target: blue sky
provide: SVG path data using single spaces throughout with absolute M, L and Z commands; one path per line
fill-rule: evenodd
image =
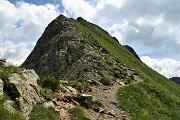
M 180 76 L 180 9 L 180 0 L 119 0 L 21 0 L 21 2 L 14 0 L 0 0 L 0 17 L 1 15 L 0 24 L 0 55 L 8 60 L 14 64 L 20 65 L 26 58 L 32 50 L 36 43 L 38 39 L 42 34 L 47 25 L 60 14 L 64 14 L 65 16 L 74 18 L 75 19 L 80 16 L 87 20 L 96 24 L 103 28 L 118 39 L 121 44 L 127 44 L 133 47 L 140 57 L 143 62 L 144 62 L 152 68 L 167 77 Z
M 57 4 L 61 2 L 61 0 L 20 0 L 28 3 L 30 3 L 38 5 L 43 5 L 48 3 L 53 4 Z M 12 3 L 16 3 L 18 1 L 16 0 L 8 0 Z

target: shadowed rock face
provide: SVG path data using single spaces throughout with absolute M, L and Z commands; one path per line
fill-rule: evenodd
M 26 68 L 33 68 L 38 74 L 42 75 L 46 75 L 55 76 L 59 78 L 62 78 L 65 74 L 66 73 L 68 68 L 80 59 L 84 54 L 84 48 L 81 44 L 81 39 L 78 33 L 76 32 L 75 27 L 69 19 L 62 15 L 58 17 L 50 23 L 43 34 L 39 39 L 34 49 L 27 59 L 23 64 Z

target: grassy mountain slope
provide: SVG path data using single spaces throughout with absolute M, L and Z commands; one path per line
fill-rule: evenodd
M 71 23 L 72 21 L 77 27 L 77 31 L 87 34 L 87 36 L 83 36 L 87 43 L 88 42 L 92 42 L 101 46 L 107 50 L 109 54 L 113 55 L 116 59 L 119 62 L 125 64 L 129 67 L 135 69 L 135 70 L 144 80 L 144 82 L 137 84 L 133 84 L 127 87 L 121 88 L 120 87 L 117 93 L 117 99 L 119 103 L 119 106 L 131 114 L 133 120 L 141 120 L 139 119 L 145 120 L 172 120 L 176 120 L 180 119 L 180 86 L 177 85 L 170 81 L 169 81 L 163 76 L 159 74 L 137 59 L 124 47 L 119 44 L 115 39 L 116 38 L 111 37 L 108 33 L 97 26 L 82 19 L 83 18 L 78 18 L 77 21 L 71 19 Z

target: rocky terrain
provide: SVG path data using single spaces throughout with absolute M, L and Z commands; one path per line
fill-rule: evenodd
M 122 46 L 115 37 L 110 36 L 108 32 L 96 25 L 87 21 L 80 17 L 76 20 L 60 15 L 48 25 L 41 37 L 39 39 L 34 49 L 25 61 L 20 67 L 10 65 L 5 59 L 0 59 L 0 119 L 7 120 L 69 120 L 128 120 L 132 119 L 135 120 L 140 119 L 144 120 L 149 119 L 159 120 L 168 119 L 180 119 L 179 102 L 179 93 L 180 91 L 179 86 L 174 85 L 165 78 L 142 63 L 133 48 L 129 46 Z
M 19 111 L 20 110 L 24 117 L 28 119 L 28 116 L 29 114 L 32 110 L 34 105 L 38 103 L 41 103 L 43 99 L 40 95 L 40 91 L 37 81 L 39 78 L 39 77 L 35 72 L 34 70 L 24 69 L 17 68 L 11 65 L 4 60 L 3 63 L 1 60 L 1 66 L 0 76 L 1 74 L 0 81 L 0 98 L 3 99 L 4 95 L 3 93 L 7 93 L 6 94 L 10 99 L 5 100 L 4 102 L 5 108 L 7 108 L 8 111 L 15 111 L 15 110 L 17 107 Z
M 0 83 L 0 98 L 3 99 L 5 93 L 10 98 L 3 101 L 3 104 L 8 111 L 11 112 L 20 111 L 22 115 L 23 115 L 25 119 L 31 119 L 29 115 L 33 109 L 36 104 L 42 105 L 47 108 L 51 108 L 58 113 L 58 118 L 62 120 L 66 120 L 71 119 L 71 115 L 70 110 L 75 107 L 81 105 L 84 107 L 85 115 L 87 118 L 92 119 L 105 120 L 103 119 L 114 120 L 130 120 L 130 115 L 124 111 L 120 109 L 117 105 L 116 97 L 116 93 L 119 87 L 124 87 L 128 85 L 122 78 L 115 77 L 116 80 L 110 85 L 104 85 L 100 82 L 90 79 L 85 82 L 90 82 L 89 87 L 92 89 L 88 91 L 82 91 L 86 89 L 76 89 L 72 83 L 68 81 L 63 80 L 59 80 L 59 85 L 61 88 L 56 90 L 54 93 L 50 92 L 46 92 L 51 89 L 45 89 L 41 82 L 42 82 L 39 77 L 34 70 L 30 69 L 19 68 L 11 65 L 4 61 L 4 63 L 1 63 L 1 69 L 9 69 L 9 76 L 1 76 Z M 132 84 L 134 84 L 143 81 L 140 77 L 135 74 L 134 70 L 128 68 L 124 66 L 122 66 L 123 69 L 128 71 L 124 77 L 134 76 L 134 83 L 132 80 Z M 88 107 L 86 102 L 99 101 L 102 105 L 94 107 L 91 106 L 92 102 Z

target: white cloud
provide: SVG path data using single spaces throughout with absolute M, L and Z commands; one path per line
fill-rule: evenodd
M 166 77 L 169 78 L 178 76 L 179 78 L 180 74 L 180 61 L 179 61 L 172 59 L 153 59 L 147 56 L 143 56 L 142 55 L 141 60 L 145 63 L 150 67 Z
M 8 1 L 4 0 L 0 0 L 0 13 L 1 17 L 0 22 L 1 26 L 0 27 L 0 51 L 3 57 L 6 57 L 9 61 L 14 63 L 15 64 L 21 64 L 25 59 L 28 55 L 31 50 L 33 49 L 34 45 L 43 32 L 46 26 L 55 18 L 60 14 L 58 10 L 58 5 L 47 4 L 43 5 L 36 5 L 22 2 L 18 2 L 15 4 L 13 4 Z
M 107 5 L 109 5 L 117 8 L 121 8 L 122 7 L 125 0 L 101 0 L 97 3 L 96 8 L 98 9 L 102 9 Z
M 4 42 L 0 44 L 1 48 L 0 46 L 0 52 L 1 52 L 0 54 L 2 58 L 7 58 L 7 60 L 14 64 L 17 64 L 18 65 L 22 63 L 30 53 L 31 51 L 27 49 L 28 45 L 28 43 L 21 42 L 16 44 L 12 42 L 8 41 L 9 42 Z
M 90 2 L 82 0 L 62 0 L 62 4 L 65 8 L 64 10 L 64 14 L 69 17 L 77 18 L 78 17 L 83 17 L 87 19 L 88 20 L 90 20 L 92 15 L 94 14 L 95 10 L 92 4 L 90 4 Z

